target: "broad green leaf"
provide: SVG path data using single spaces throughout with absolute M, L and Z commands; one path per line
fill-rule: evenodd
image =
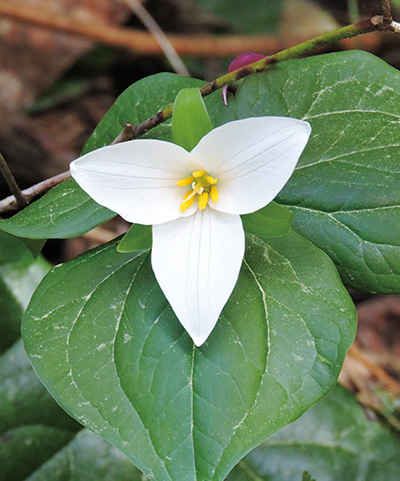
M 152 227 L 147 225 L 133 224 L 124 236 L 119 243 L 117 248 L 118 252 L 124 253 L 140 251 L 151 248 L 152 244 Z
M 272 202 L 258 211 L 254 212 L 254 213 L 241 216 L 245 231 L 259 236 L 271 238 L 284 236 L 290 231 L 294 216 L 290 210 L 274 202 Z
M 248 236 L 244 264 L 236 287 L 208 341 L 200 348 L 195 348 L 171 310 L 156 282 L 151 268 L 149 252 L 123 254 L 116 252 L 117 241 L 101 247 L 50 271 L 35 293 L 24 319 L 23 332 L 27 352 L 41 380 L 64 409 L 85 426 L 100 434 L 127 455 L 142 471 L 160 481 L 175 480 L 222 481 L 240 458 L 274 432 L 295 419 L 317 401 L 334 385 L 346 352 L 355 335 L 355 309 L 332 263 L 325 254 L 299 235 L 292 232 L 285 237 L 263 240 L 255 236 Z
M 143 481 L 137 469 L 121 454 L 102 439 L 85 430 L 77 433 L 80 426 L 57 405 L 37 378 L 23 349 L 22 341 L 19 341 L 0 358 L 0 467 L 0 481 L 63 481 L 67 479 L 73 481 Z
M 227 479 L 227 481 L 291 481 L 301 479 L 303 471 L 309 471 L 313 480 L 322 481 L 398 481 L 400 469 L 400 444 L 397 438 L 378 423 L 369 421 L 352 396 L 342 388 L 336 387 L 326 398 L 315 406 L 292 425 L 287 426 L 269 439 L 243 459 Z
M 56 238 L 68 238 L 78 236 L 111 219 L 116 214 L 100 206 L 89 197 L 77 184 L 72 178 L 53 188 L 53 189 L 41 198 L 11 218 L 4 220 L 0 220 L 0 229 L 13 235 L 35 239 Z M 121 94 L 94 131 L 83 149 L 83 154 L 111 143 L 121 131 L 124 125 L 128 121 L 135 124 L 145 120 L 165 106 L 173 102 L 179 90 L 185 87 L 199 87 L 205 83 L 200 80 L 182 77 L 173 74 L 163 73 L 142 79 L 134 84 Z M 167 122 L 149 132 L 146 137 L 171 140 L 171 124 Z
M 180 91 L 177 96 L 174 105 L 172 120 L 172 139 L 175 144 L 179 145 L 190 152 L 206 134 L 212 130 L 212 125 L 202 97 L 198 88 L 185 88 Z
M 33 292 L 49 268 L 46 262 L 41 259 L 34 260 L 30 251 L 20 239 L 0 232 L 0 342 L 0 353 L 12 345 L 20 336 L 20 326 L 24 310 L 28 304 Z
M 266 2 L 265 0 L 248 0 L 244 2 L 243 0 L 196 0 L 196 2 L 208 12 L 217 16 L 221 22 L 227 23 L 236 31 L 246 33 L 257 33 L 264 34 L 267 32 L 275 32 L 279 25 L 280 18 L 281 14 L 282 0 L 270 0 Z
M 309 121 L 312 127 L 311 138 L 292 177 L 276 200 L 291 208 L 295 215 L 293 228 L 326 252 L 336 264 L 345 283 L 362 290 L 384 293 L 400 293 L 400 145 L 399 136 L 400 114 L 400 73 L 381 60 L 365 52 L 340 52 L 285 62 L 262 74 L 255 75 L 245 80 L 234 98 L 230 99 L 228 109 L 216 97 L 207 103 L 214 124 L 221 124 L 233 119 L 265 115 L 289 116 Z

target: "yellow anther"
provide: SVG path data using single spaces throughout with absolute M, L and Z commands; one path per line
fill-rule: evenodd
M 218 179 L 213 177 L 207 172 L 199 170 L 192 172 L 192 176 L 179 180 L 176 182 L 179 187 L 191 186 L 191 190 L 186 193 L 180 205 L 180 211 L 183 212 L 193 205 L 195 198 L 198 197 L 198 207 L 202 212 L 207 206 L 209 198 L 214 203 L 218 202 L 219 194 L 215 185 L 218 181 Z
M 216 178 L 214 178 L 210 176 L 206 176 L 205 180 L 206 180 L 208 184 L 215 185 L 218 181 L 218 179 Z
M 183 212 L 189 208 L 192 205 L 194 201 L 196 196 L 196 192 L 194 191 L 188 191 L 185 195 L 182 202 L 181 203 L 180 207 L 180 211 Z
M 210 197 L 213 203 L 216 203 L 218 201 L 219 195 L 218 191 L 215 185 L 213 185 L 210 189 Z
M 198 204 L 199 210 L 203 210 L 206 208 L 208 201 L 209 196 L 208 192 L 204 192 L 198 196 Z
M 194 178 L 193 176 L 189 176 L 191 177 L 184 178 L 176 182 L 177 185 L 181 187 L 187 186 L 191 184 L 194 180 Z

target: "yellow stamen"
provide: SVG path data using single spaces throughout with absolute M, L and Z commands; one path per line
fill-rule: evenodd
M 219 195 L 218 191 L 215 185 L 213 185 L 210 189 L 210 197 L 213 203 L 216 203 L 218 201 Z
M 206 176 L 205 180 L 210 184 L 213 185 L 217 183 L 218 181 L 218 179 L 216 178 L 214 178 L 210 176 Z
M 175 183 L 179 186 L 182 187 L 190 185 L 194 180 L 194 177 L 192 176 L 185 178 L 178 181 Z
M 195 191 L 188 191 L 185 195 L 182 202 L 181 203 L 180 207 L 180 211 L 183 212 L 189 208 L 193 203 L 195 199 L 196 193 Z
M 208 201 L 209 196 L 208 192 L 204 192 L 198 196 L 198 204 L 199 210 L 203 210 L 206 208 Z
M 194 172 L 192 174 L 194 178 L 198 178 L 203 176 L 207 173 L 204 171 L 192 171 Z

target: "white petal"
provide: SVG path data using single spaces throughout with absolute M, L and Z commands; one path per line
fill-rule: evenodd
M 283 117 L 256 117 L 227 123 L 213 130 L 205 136 L 193 150 L 192 154 L 201 159 L 210 175 L 218 178 L 217 186 L 219 194 L 219 202 L 210 205 L 213 209 L 232 214 L 245 214 L 256 211 L 273 200 L 289 179 L 308 140 L 311 130 L 310 125 L 306 122 L 295 119 Z
M 225 214 L 207 208 L 203 211 L 197 211 L 194 215 L 164 224 L 153 226 L 152 266 L 158 282 L 179 320 L 197 346 L 203 344 L 211 332 L 236 283 L 244 254 L 244 233 L 240 216 Z
M 102 148 L 89 153 L 71 163 L 71 175 L 86 192 L 98 203 L 117 213 L 130 222 L 144 224 L 154 224 L 166 222 L 182 216 L 179 208 L 187 189 L 177 186 L 176 181 L 191 175 L 192 171 L 204 168 L 200 162 L 194 160 L 193 156 L 181 147 L 166 141 L 141 139 L 126 142 Z M 185 216 L 193 213 L 196 207 L 194 206 L 183 213 Z

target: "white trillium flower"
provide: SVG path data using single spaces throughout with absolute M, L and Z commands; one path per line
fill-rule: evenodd
M 311 129 L 307 122 L 283 117 L 255 117 L 227 123 L 209 132 L 191 152 L 167 141 L 140 139 L 98 149 L 72 162 L 71 175 L 83 189 L 98 203 L 114 211 L 129 222 L 153 226 L 152 266 L 158 282 L 179 320 L 197 346 L 202 345 L 210 334 L 237 281 L 244 254 L 245 238 L 240 215 L 254 212 L 271 202 L 289 179 L 308 140 Z

